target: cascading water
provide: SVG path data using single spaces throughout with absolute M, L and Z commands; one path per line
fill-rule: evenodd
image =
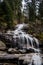
M 31 49 L 35 49 L 33 50 L 39 52 L 39 42 L 36 38 L 29 34 L 25 34 L 27 33 L 22 30 L 25 26 L 25 28 L 29 25 L 22 23 L 24 24 L 19 24 L 17 25 L 15 30 L 14 31 L 10 31 L 6 33 L 12 33 L 13 35 L 13 39 L 16 47 L 17 44 L 19 48 L 22 49 L 28 49 L 26 50 Z
M 6 32 L 9 34 L 13 34 L 13 38 L 15 46 L 17 46 L 21 49 L 27 49 L 27 50 L 31 48 L 31 49 L 35 49 L 33 50 L 39 52 L 39 51 L 38 47 L 39 49 L 39 43 L 38 39 L 37 39 L 31 35 L 30 34 L 26 34 L 26 32 L 25 32 L 21 29 L 28 27 L 28 25 L 23 23 L 24 24 L 19 24 L 17 25 L 15 30 L 14 31 L 10 31 Z
M 23 28 L 28 26 L 29 25 L 22 23 L 24 24 L 19 24 L 17 25 L 15 30 L 13 31 L 9 31 L 6 33 L 13 34 L 13 39 L 15 47 L 18 47 L 18 49 L 22 49 L 22 51 L 27 49 L 27 50 L 31 49 L 29 50 L 33 49 L 35 52 L 33 56 L 32 55 L 31 63 L 28 65 L 41 65 L 41 60 L 39 47 L 39 43 L 38 39 L 29 34 L 25 34 L 27 33 L 22 30 Z M 28 57 L 27 54 L 26 57 Z M 39 53 L 36 53 L 37 52 Z
M 42 65 L 42 58 L 41 58 L 39 53 L 35 53 L 32 57 L 31 62 L 29 65 Z

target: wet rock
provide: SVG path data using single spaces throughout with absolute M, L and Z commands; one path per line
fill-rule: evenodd
M 19 51 L 14 48 L 9 48 L 8 51 L 8 53 L 14 54 L 21 53 Z
M 26 65 L 27 64 L 27 65 L 31 65 L 33 61 L 33 60 L 36 61 L 37 64 L 37 60 L 40 60 L 40 57 L 43 63 L 43 61 L 42 59 L 41 56 L 43 57 L 43 55 L 40 55 L 39 53 L 38 54 L 37 53 L 30 53 L 30 54 L 7 54 L 3 56 L 3 55 L 0 55 L 0 62 L 5 62 L 6 61 L 6 62 L 10 62 L 11 63 L 12 62 L 18 63 L 18 65 Z M 5 61 L 1 61 L 2 60 L 4 59 Z M 35 60 L 34 59 L 35 59 Z M 16 61 L 16 62 L 15 61 Z M 38 65 L 39 65 L 39 64 Z
M 19 50 L 21 49 L 17 50 L 21 53 L 26 53 L 26 50 L 22 49 L 24 50 Z

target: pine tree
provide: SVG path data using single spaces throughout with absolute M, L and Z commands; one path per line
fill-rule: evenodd
M 42 19 L 43 21 L 43 0 L 40 4 L 39 11 L 40 15 L 40 19 Z
M 27 5 L 28 9 L 28 11 L 29 21 L 34 21 L 35 19 L 35 2 L 36 1 L 32 0 L 32 2 L 28 3 L 28 7 Z

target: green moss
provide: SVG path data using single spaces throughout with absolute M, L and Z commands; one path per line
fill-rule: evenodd
M 35 34 L 34 36 L 37 38 L 43 43 L 43 33 L 39 33 L 41 34 Z

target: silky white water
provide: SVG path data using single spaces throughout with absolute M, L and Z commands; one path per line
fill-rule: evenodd
M 36 54 L 33 54 L 30 65 L 42 65 L 42 60 L 39 53 L 34 53 Z

